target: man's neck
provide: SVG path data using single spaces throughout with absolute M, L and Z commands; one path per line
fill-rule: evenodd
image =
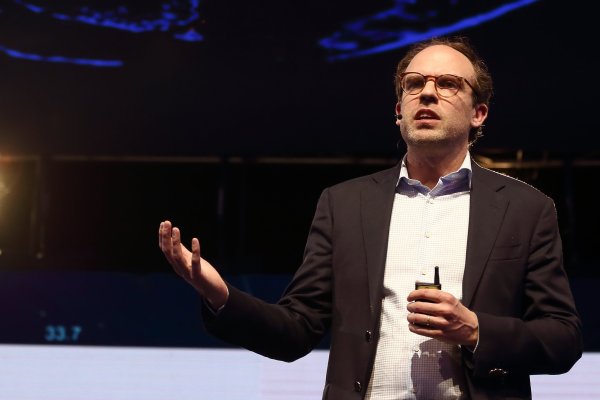
M 406 162 L 409 178 L 418 180 L 424 185 L 432 189 L 438 182 L 440 177 L 444 176 L 459 169 L 463 163 L 468 151 L 467 147 L 455 152 L 448 152 L 436 154 L 429 151 L 417 151 L 409 149 L 407 155 Z

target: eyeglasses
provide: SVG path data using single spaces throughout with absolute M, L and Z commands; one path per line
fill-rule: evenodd
M 439 96 L 447 98 L 456 95 L 463 86 L 464 81 L 473 91 L 476 95 L 478 94 L 474 87 L 464 78 L 462 77 L 450 74 L 445 74 L 437 76 L 429 75 L 423 75 L 417 72 L 406 72 L 399 75 L 401 89 L 407 94 L 414 95 L 421 93 L 426 85 L 427 81 L 432 80 L 434 81 L 436 91 Z

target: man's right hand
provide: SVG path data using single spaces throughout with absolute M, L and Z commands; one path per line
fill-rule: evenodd
M 213 309 L 217 310 L 222 307 L 226 303 L 228 296 L 228 290 L 224 280 L 213 266 L 200 256 L 200 244 L 197 238 L 192 238 L 191 251 L 186 248 L 181 242 L 181 236 L 180 231 L 177 227 L 173 227 L 170 221 L 166 220 L 161 223 L 159 229 L 159 246 L 166 258 L 177 274 L 183 278 L 197 290 L 210 304 Z

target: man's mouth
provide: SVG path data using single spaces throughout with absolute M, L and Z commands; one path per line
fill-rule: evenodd
M 431 110 L 427 109 L 422 109 L 424 110 L 419 110 L 415 115 L 414 119 L 417 120 L 439 120 L 440 118 L 436 113 Z

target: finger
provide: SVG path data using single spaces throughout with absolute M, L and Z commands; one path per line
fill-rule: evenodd
M 179 262 L 182 256 L 181 247 L 181 234 L 179 228 L 173 226 L 172 230 L 171 239 L 172 252 L 174 259 Z
M 170 261 L 173 267 L 178 274 L 186 279 L 189 279 L 190 272 L 189 268 L 189 261 L 187 261 L 183 254 L 183 246 L 181 243 L 181 235 L 180 231 L 177 227 L 173 227 L 171 231 L 172 232 L 171 239 L 171 246 L 172 248 Z
M 160 247 L 164 254 L 170 257 L 172 246 L 171 238 L 172 234 L 171 229 L 172 229 L 170 221 L 165 221 L 161 223 L 159 241 L 160 239 Z
M 408 322 L 412 325 L 416 325 L 430 329 L 438 327 L 439 320 L 433 315 L 413 313 L 409 313 L 407 317 Z
M 409 324 L 409 330 L 410 332 L 424 336 L 440 339 L 443 337 L 443 332 L 436 328 L 432 327 L 428 327 L 424 325 L 416 324 Z
M 443 291 L 436 289 L 418 289 L 410 292 L 407 298 L 408 302 L 419 301 L 427 301 L 431 302 L 438 303 L 442 301 Z
M 200 244 L 198 238 L 193 238 L 191 247 L 192 247 L 191 270 L 191 278 L 195 281 L 200 279 L 201 269 L 201 265 Z
M 161 222 L 159 226 L 158 233 L 158 244 L 160 249 L 163 250 L 162 242 L 163 230 L 164 229 L 163 226 L 164 222 Z
M 407 310 L 412 313 L 424 314 L 431 315 L 437 315 L 440 307 L 439 304 L 427 301 L 422 301 L 417 300 L 407 304 Z

